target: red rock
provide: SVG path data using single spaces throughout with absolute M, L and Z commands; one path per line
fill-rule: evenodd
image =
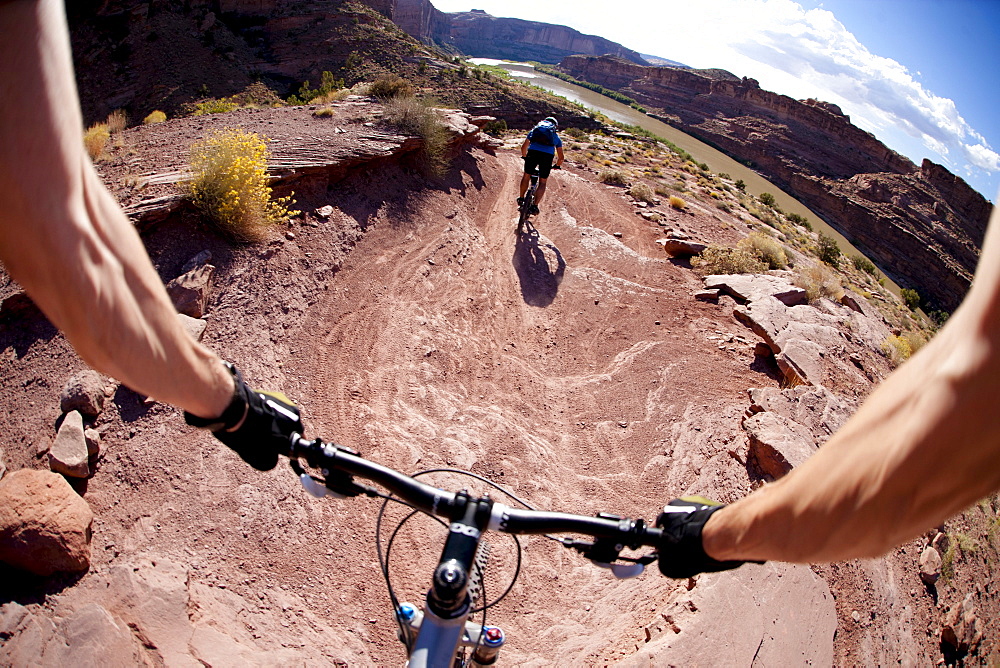
M 77 494 L 62 476 L 48 471 L 21 469 L 6 476 L 0 483 L 0 561 L 45 577 L 59 571 L 78 572 L 89 569 L 91 532 L 93 514 L 87 502 Z

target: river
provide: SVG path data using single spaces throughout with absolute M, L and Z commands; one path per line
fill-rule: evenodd
M 531 64 L 480 58 L 475 58 L 469 62 L 502 67 L 516 79 L 539 87 L 605 115 L 611 120 L 640 127 L 669 141 L 690 154 L 699 163 L 705 163 L 713 173 L 726 173 L 735 180 L 742 179 L 746 185 L 746 191 L 755 196 L 765 192 L 773 194 L 777 205 L 786 213 L 795 213 L 808 219 L 812 228 L 836 239 L 842 252 L 847 255 L 861 254 L 845 237 L 827 224 L 817 215 L 801 203 L 756 172 L 718 150 L 663 122 L 653 118 L 633 108 L 590 90 L 537 71 Z M 898 292 L 898 287 L 891 284 L 891 289 Z M 886 277 L 886 286 L 892 282 Z

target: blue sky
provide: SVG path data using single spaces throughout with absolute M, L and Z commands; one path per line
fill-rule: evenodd
M 1000 188 L 1000 45 L 1000 0 L 685 0 L 494 0 L 431 0 L 438 9 L 449 12 L 482 9 L 496 16 L 509 16 L 565 25 L 619 42 L 632 49 L 702 68 L 716 67 L 757 79 L 763 88 L 799 99 L 813 97 L 838 104 L 856 124 L 919 165 L 924 157 L 946 166 L 994 203 Z

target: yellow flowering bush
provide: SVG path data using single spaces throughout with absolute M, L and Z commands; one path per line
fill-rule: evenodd
M 292 197 L 272 199 L 271 189 L 267 184 L 266 166 L 269 155 L 265 142 L 257 134 L 239 129 L 229 128 L 215 132 L 191 146 L 190 166 L 193 176 L 188 185 L 191 200 L 222 232 L 237 242 L 255 242 L 266 238 L 268 227 L 283 222 L 300 212 L 287 209 Z

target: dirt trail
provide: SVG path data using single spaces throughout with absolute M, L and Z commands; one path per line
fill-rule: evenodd
M 254 386 L 283 391 L 301 405 L 308 434 L 339 442 L 378 462 L 409 472 L 442 467 L 462 468 L 496 482 L 539 508 L 653 518 L 663 501 L 696 491 L 728 502 L 747 493 L 747 469 L 728 453 L 746 448 L 740 419 L 748 404 L 747 388 L 777 386 L 773 370 L 753 354 L 754 337 L 732 317 L 732 301 L 710 304 L 692 298 L 702 284 L 687 265 L 669 260 L 654 242 L 661 230 L 642 219 L 620 190 L 573 166 L 553 175 L 533 233 L 515 239 L 515 204 L 521 164 L 513 151 L 461 153 L 449 175 L 434 183 L 391 160 L 332 183 L 295 184 L 303 218 L 270 244 L 236 250 L 177 215 L 150 229 L 144 238 L 160 274 L 169 281 L 195 253 L 208 248 L 217 267 L 204 342 L 240 367 Z M 57 596 L 70 609 L 104 595 L 116 566 L 170 562 L 190 600 L 179 624 L 203 624 L 234 640 L 261 664 L 338 662 L 349 665 L 399 665 L 404 660 L 373 544 L 378 504 L 371 500 L 315 500 L 305 494 L 286 465 L 265 474 L 250 469 L 210 436 L 185 426 L 179 412 L 117 387 L 97 425 L 106 446 L 98 470 L 81 488 L 95 512 L 92 567 L 84 578 L 25 584 L 9 598 L 46 615 Z M 829 647 L 833 633 L 809 616 L 816 609 L 832 611 L 828 588 L 807 567 L 746 567 L 734 576 L 705 577 L 693 591 L 654 572 L 623 582 L 543 537 L 525 538 L 520 580 L 486 620 L 506 630 L 508 665 L 607 665 L 653 647 L 664 661 L 687 664 L 711 662 L 718 647 L 744 647 L 728 663 L 747 666 L 757 657 L 813 659 L 812 646 Z M 1 418 L 10 468 L 43 467 L 44 440 L 58 417 L 58 384 L 84 365 L 40 315 L 2 331 L 8 342 L 0 385 L 13 410 Z M 417 518 L 408 522 L 394 542 L 391 574 L 401 600 L 421 601 L 443 534 L 429 519 Z M 664 209 L 671 226 L 706 242 L 733 244 L 742 234 L 713 209 L 692 200 L 686 212 Z M 180 147 L 202 131 L 195 121 L 178 125 L 173 154 L 164 154 L 155 129 L 136 129 L 130 140 L 146 150 L 141 164 L 162 172 L 184 162 Z M 316 130 L 307 109 L 240 116 L 274 135 L 275 150 Z M 873 595 L 844 569 L 837 597 L 842 620 L 852 609 L 888 611 L 896 591 Z M 490 601 L 506 588 L 515 570 L 514 543 L 496 539 L 484 591 Z M 489 491 L 480 481 L 437 473 L 429 481 L 454 490 Z M 111 614 L 128 621 L 138 612 L 104 601 Z M 735 615 L 745 624 L 724 626 L 740 639 L 726 638 L 718 623 Z M 689 645 L 680 660 L 660 640 Z M 310 213 L 327 204 L 336 208 L 328 221 Z M 888 657 L 907 655 L 883 638 Z M 341 149 L 361 141 L 348 133 Z
M 422 200 L 419 216 L 394 218 L 368 232 L 304 319 L 307 345 L 294 355 L 291 375 L 309 382 L 302 399 L 310 429 L 406 472 L 445 465 L 465 469 L 494 479 L 540 507 L 579 512 L 608 511 L 651 518 L 662 501 L 689 489 L 735 495 L 746 486 L 746 473 L 725 451 L 740 436 L 738 418 L 746 404 L 746 388 L 776 382 L 753 367 L 752 347 L 720 351 L 717 306 L 699 304 L 690 295 L 697 286 L 689 270 L 671 264 L 652 242 L 656 235 L 615 189 L 595 184 L 569 171 L 554 173 L 534 234 L 515 240 L 514 204 L 521 164 L 512 154 L 480 155 L 467 174 L 464 190 Z M 575 662 L 607 656 L 626 636 L 637 636 L 661 598 L 675 586 L 652 572 L 639 582 L 615 583 L 606 573 L 542 538 L 524 540 L 526 560 L 518 586 L 490 620 L 504 624 L 511 639 L 507 655 L 518 664 L 547 664 L 555 647 L 568 652 Z M 337 588 L 363 587 L 366 592 L 358 617 L 376 619 L 374 662 L 391 662 L 397 649 L 384 595 L 377 592 L 376 573 L 366 563 L 345 568 Z M 338 536 L 357 526 L 361 504 L 340 503 L 326 534 Z M 498 548 L 496 582 L 486 582 L 494 596 L 509 576 L 509 548 Z M 419 599 L 429 569 L 416 573 L 409 599 Z M 611 605 L 600 602 L 615 588 L 632 592 Z M 371 549 L 352 540 L 344 548 L 355 554 Z M 440 542 L 422 548 L 434 559 Z

